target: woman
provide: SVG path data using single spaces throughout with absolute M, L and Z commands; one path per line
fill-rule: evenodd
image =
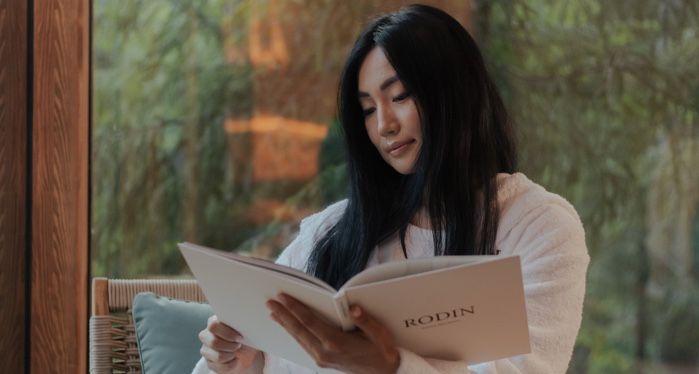
M 374 20 L 361 33 L 350 54 L 341 79 L 339 94 L 339 111 L 348 151 L 349 197 L 302 221 L 299 237 L 279 256 L 278 263 L 303 269 L 337 287 L 364 268 L 404 258 L 451 255 L 515 254 L 521 256 L 532 353 L 467 367 L 464 363 L 424 358 L 395 345 L 383 325 L 355 305 L 352 310 L 359 332 L 344 332 L 315 317 L 312 310 L 284 295 L 267 303 L 272 318 L 283 326 L 321 366 L 354 373 L 565 373 L 580 324 L 588 257 L 582 225 L 573 207 L 562 198 L 548 192 L 515 171 L 515 150 L 512 132 L 502 101 L 487 73 L 477 45 L 459 23 L 445 13 L 432 7 L 413 5 Z M 305 373 L 309 370 L 238 344 L 238 332 L 212 318 L 201 335 L 203 357 L 194 372 L 240 373 L 245 372 L 284 373 Z

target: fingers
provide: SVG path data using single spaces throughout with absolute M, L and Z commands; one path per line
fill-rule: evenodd
M 205 345 L 202 345 L 200 352 L 201 356 L 205 358 L 208 362 L 224 364 L 232 360 L 236 359 L 237 352 L 231 352 L 219 351 Z
M 315 311 L 296 299 L 286 294 L 281 294 L 279 298 L 283 306 L 306 328 L 327 348 L 331 350 L 337 350 L 333 343 L 336 341 L 340 332 L 337 327 L 325 321 L 322 316 L 318 315 Z
M 242 338 L 238 332 L 232 328 L 219 321 L 215 315 L 210 317 L 207 323 L 207 327 L 199 333 L 199 338 L 202 343 L 200 351 L 201 355 L 205 358 L 210 369 L 220 373 L 224 373 L 233 370 L 240 364 L 237 359 L 242 346 L 239 341 Z
M 232 342 L 221 338 L 210 331 L 211 330 L 206 329 L 200 332 L 198 337 L 202 344 L 217 351 L 226 352 L 235 352 L 241 347 L 241 343 L 237 342 Z
M 235 372 L 236 367 L 240 365 L 238 358 L 237 360 L 238 350 L 234 352 L 219 351 L 204 344 L 200 349 L 200 353 L 205 359 L 210 370 L 222 374 L 230 372 Z
M 357 305 L 350 306 L 350 314 L 355 324 L 365 335 L 368 339 L 372 341 L 375 345 L 381 349 L 385 357 L 393 358 L 397 356 L 398 354 L 394 344 L 393 338 L 389 331 L 378 321 L 372 316 L 365 312 L 362 308 Z
M 309 348 L 319 346 L 322 344 L 320 340 L 303 322 L 296 317 L 297 316 L 282 304 L 274 300 L 268 300 L 267 305 L 272 312 L 270 316 L 283 327 L 304 347 Z M 308 319 L 310 317 L 304 317 Z
M 234 373 L 251 366 L 261 351 L 241 344 L 242 338 L 239 332 L 222 322 L 213 314 L 208 320 L 206 329 L 202 330 L 199 334 L 199 338 L 202 343 L 200 353 L 207 363 L 208 368 L 217 373 Z
M 317 365 L 324 368 L 334 368 L 342 371 L 357 372 L 395 372 L 400 362 L 400 355 L 394 344 L 392 336 L 383 326 L 380 322 L 360 309 L 352 308 L 355 313 L 353 319 L 356 325 L 360 328 L 361 332 L 346 333 L 326 321 L 307 306 L 287 295 L 280 295 L 278 300 L 268 300 L 267 305 L 271 312 L 271 317 L 283 327 L 314 359 Z M 363 370 L 368 368 L 372 370 Z
M 239 332 L 231 327 L 222 322 L 218 319 L 216 315 L 212 315 L 208 320 L 207 325 L 207 329 L 212 333 L 221 339 L 231 342 L 240 342 L 241 336 Z

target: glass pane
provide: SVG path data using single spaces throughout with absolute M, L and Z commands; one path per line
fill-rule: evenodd
M 119 277 L 174 276 L 189 273 L 174 243 L 185 240 L 272 258 L 294 237 L 300 219 L 345 195 L 346 182 L 342 145 L 334 120 L 337 78 L 360 26 L 374 14 L 397 9 L 405 1 L 249 1 L 95 0 L 93 4 L 92 238 L 93 276 Z M 519 131 L 520 169 L 533 180 L 568 199 L 576 207 L 585 226 L 591 258 L 584 319 L 569 372 L 695 372 L 699 355 L 699 174 L 698 118 L 699 112 L 699 6 L 690 1 L 544 1 L 428 1 L 448 11 L 474 33 Z
M 94 276 L 129 277 L 152 275 L 175 275 L 188 271 L 174 244 L 186 240 L 226 249 L 251 252 L 261 257 L 274 257 L 294 235 L 301 218 L 344 196 L 346 186 L 342 144 L 334 125 L 337 81 L 345 58 L 362 24 L 373 15 L 399 7 L 401 1 L 372 2 L 296 1 L 173 1 L 169 0 L 135 1 L 95 0 L 93 7 L 92 249 Z M 456 16 L 466 21 L 471 7 L 458 1 L 445 2 Z
M 476 17 L 482 45 L 520 132 L 521 169 L 545 187 L 567 198 L 577 209 L 585 225 L 591 261 L 583 323 L 569 373 L 696 372 L 699 355 L 699 277 L 690 271 L 698 253 L 691 247 L 699 238 L 691 232 L 699 201 L 699 174 L 695 166 L 699 159 L 698 123 L 699 101 L 699 50 L 697 42 L 699 8 L 692 2 L 640 1 L 534 1 L 479 2 Z

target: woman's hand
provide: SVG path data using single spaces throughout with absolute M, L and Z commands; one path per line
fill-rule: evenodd
M 219 374 L 233 374 L 240 373 L 252 366 L 256 359 L 261 359 L 262 352 L 241 344 L 242 336 L 234 329 L 220 321 L 214 314 L 208 320 L 207 327 L 199 333 L 199 338 L 202 343 L 200 352 L 206 361 L 209 369 Z
M 283 293 L 278 300 L 269 300 L 266 305 L 271 311 L 271 317 L 289 332 L 309 354 L 320 368 L 331 368 L 348 373 L 376 374 L 395 373 L 400 363 L 400 356 L 395 346 L 391 335 L 384 326 L 355 304 L 350 309 L 350 313 L 359 331 L 347 332 L 327 323 L 311 309 L 297 300 Z

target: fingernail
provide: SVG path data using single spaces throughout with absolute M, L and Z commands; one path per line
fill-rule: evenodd
M 352 316 L 355 317 L 355 318 L 360 316 L 361 314 L 361 309 L 357 306 L 352 306 L 350 311 L 351 311 Z

